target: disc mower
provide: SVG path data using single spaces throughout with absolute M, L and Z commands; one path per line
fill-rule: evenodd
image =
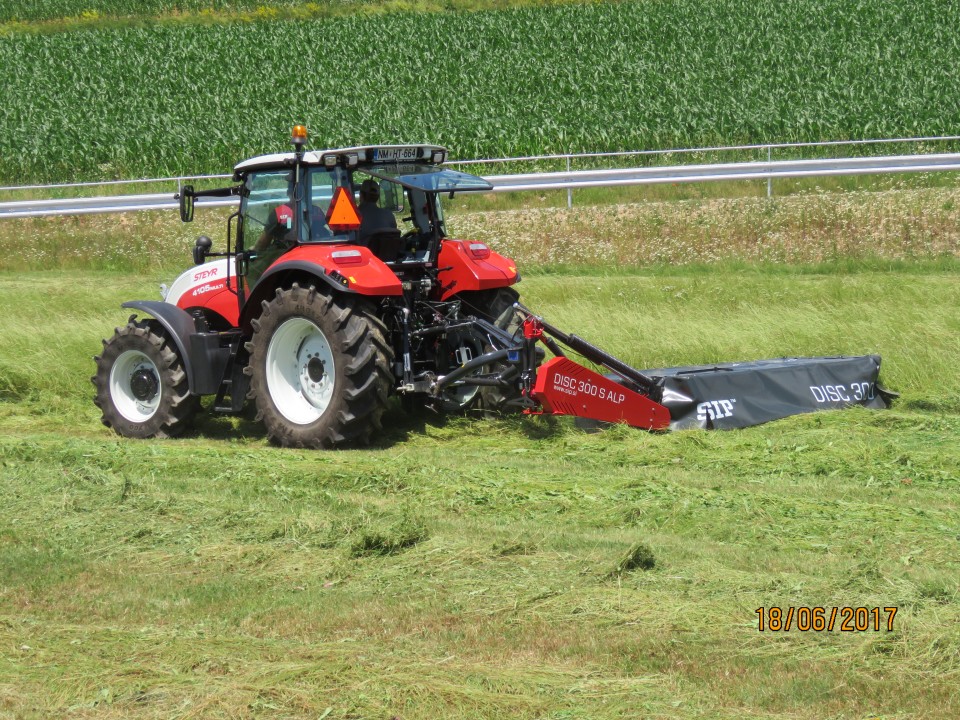
M 483 243 L 447 237 L 442 198 L 492 190 L 488 180 L 445 167 L 447 149 L 432 145 L 389 145 L 306 151 L 306 129 L 297 125 L 292 134 L 293 151 L 254 157 L 235 166 L 232 185 L 208 191 L 185 186 L 177 196 L 182 221 L 191 222 L 196 204 L 240 203 L 227 220 L 225 248 L 214 252 L 212 240 L 201 235 L 192 251 L 195 266 L 161 289 L 162 301 L 136 300 L 122 305 L 137 312 L 104 343 L 93 380 L 103 423 L 125 437 L 174 437 L 189 427 L 206 395 L 211 413 L 240 413 L 251 400 L 271 439 L 282 446 L 325 447 L 368 440 L 378 429 L 392 395 L 408 406 L 425 405 L 450 412 L 479 408 L 565 415 L 653 430 L 686 427 L 740 427 L 800 412 L 853 405 L 885 406 L 887 397 L 877 384 L 879 357 L 794 359 L 640 372 L 575 335 L 566 334 L 523 306 L 513 286 L 521 280 L 514 263 Z M 597 372 L 567 357 L 564 346 L 608 372 Z

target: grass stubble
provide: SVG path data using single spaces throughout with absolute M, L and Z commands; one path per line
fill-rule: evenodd
M 171 259 L 162 253 L 136 271 L 67 267 L 43 271 L 7 268 L 0 281 L 0 448 L 0 715 L 15 717 L 599 717 L 944 718 L 958 716 L 956 683 L 960 662 L 957 586 L 960 519 L 956 497 L 960 421 L 956 263 L 936 252 L 924 259 L 838 261 L 814 266 L 749 264 L 730 258 L 704 266 L 601 269 L 599 262 L 560 272 L 531 272 L 520 286 L 526 301 L 552 320 L 645 367 L 798 354 L 881 353 L 884 383 L 904 395 L 893 409 L 807 415 L 737 432 L 652 435 L 623 428 L 582 435 L 568 421 L 543 418 L 408 418 L 393 409 L 384 434 L 370 448 L 320 453 L 273 448 L 251 417 L 201 419 L 195 432 L 177 441 L 120 440 L 100 426 L 89 381 L 100 340 L 126 319 L 120 301 L 155 296 L 156 283 L 170 280 Z M 774 606 L 899 606 L 893 632 L 758 633 L 756 608 Z M 125 246 L 82 222 L 73 243 L 123 254 Z

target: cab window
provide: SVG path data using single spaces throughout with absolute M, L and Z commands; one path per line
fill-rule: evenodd
M 360 189 L 364 181 L 371 180 L 377 183 L 379 191 L 378 207 L 388 210 L 396 215 L 401 214 L 405 208 L 405 197 L 404 188 L 398 184 L 378 177 L 374 177 L 362 171 L 354 171 L 352 175 L 352 186 L 355 202 L 359 205 L 361 201 Z
M 344 234 L 336 235 L 327 224 L 327 215 L 336 187 L 347 182 L 344 171 L 338 168 L 316 168 L 310 170 L 306 185 L 309 197 L 306 210 L 309 214 L 309 223 L 304 223 L 304 242 L 321 242 L 336 239 L 343 240 Z
M 291 189 L 292 181 L 290 171 L 280 171 L 253 173 L 248 176 L 245 182 L 246 190 L 244 194 L 242 211 L 244 244 L 248 249 L 252 249 L 269 229 L 267 228 L 276 225 L 277 209 L 284 205 L 292 209 Z M 292 221 L 289 227 L 282 229 L 289 231 L 292 227 Z

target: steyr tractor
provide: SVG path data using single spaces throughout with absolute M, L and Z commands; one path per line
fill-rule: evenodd
M 206 395 L 213 413 L 238 413 L 252 400 L 271 440 L 283 446 L 326 447 L 369 440 L 394 394 L 407 406 L 428 405 L 450 412 L 474 408 L 574 415 L 602 422 L 624 422 L 647 430 L 674 427 L 740 427 L 798 412 L 857 404 L 880 406 L 883 397 L 876 389 L 879 357 L 802 359 L 640 372 L 574 335 L 567 335 L 521 306 L 513 286 L 521 280 L 514 262 L 479 242 L 447 237 L 441 198 L 492 190 L 488 180 L 444 167 L 447 149 L 432 145 L 389 145 L 306 151 L 306 128 L 297 125 L 292 136 L 294 151 L 256 157 L 237 164 L 231 186 L 208 191 L 185 186 L 177 196 L 182 221 L 192 221 L 195 203 L 240 202 L 227 222 L 225 249 L 215 253 L 211 239 L 199 236 L 192 253 L 195 265 L 162 290 L 163 301 L 127 301 L 123 307 L 138 311 L 104 343 L 92 378 L 103 423 L 124 437 L 174 437 L 188 428 Z M 558 342 L 612 372 L 604 376 L 565 357 Z M 556 356 L 544 363 L 544 346 Z M 769 379 L 784 390 L 771 393 Z

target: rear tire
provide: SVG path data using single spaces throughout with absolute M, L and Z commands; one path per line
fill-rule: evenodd
M 328 447 L 349 442 L 367 442 L 373 429 L 378 429 L 393 382 L 392 368 L 393 352 L 385 340 L 386 329 L 364 304 L 347 295 L 330 296 L 317 291 L 315 286 L 306 289 L 294 284 L 290 289 L 278 289 L 273 300 L 263 302 L 263 313 L 253 322 L 254 334 L 247 347 L 251 357 L 246 371 L 251 377 L 251 396 L 272 441 L 287 447 Z
M 504 287 L 491 290 L 479 291 L 469 291 L 461 293 L 456 297 L 461 300 L 462 315 L 473 315 L 481 318 L 512 334 L 519 328 L 523 318 L 512 306 L 519 301 L 519 294 L 513 288 Z
M 113 337 L 105 341 L 102 355 L 94 357 L 98 370 L 91 380 L 97 390 L 93 401 L 102 411 L 102 423 L 122 436 L 137 438 L 165 438 L 177 436 L 190 426 L 199 406 L 199 398 L 190 394 L 187 376 L 177 348 L 155 322 L 137 321 L 133 316 L 125 327 L 117 328 Z
M 461 302 L 461 315 L 473 315 L 488 321 L 507 333 L 515 336 L 522 324 L 522 317 L 513 307 L 519 300 L 519 294 L 513 288 L 504 287 L 482 291 L 466 291 L 457 295 Z M 460 411 L 479 410 L 484 412 L 501 410 L 507 401 L 520 397 L 518 392 L 513 392 L 497 387 L 474 387 L 467 402 L 455 404 L 456 398 L 447 398 L 445 405 L 448 412 L 455 409 Z M 501 369 L 505 367 L 502 363 L 495 368 L 486 367 L 477 374 L 488 373 L 495 369 Z M 480 352 L 490 348 L 480 348 Z

